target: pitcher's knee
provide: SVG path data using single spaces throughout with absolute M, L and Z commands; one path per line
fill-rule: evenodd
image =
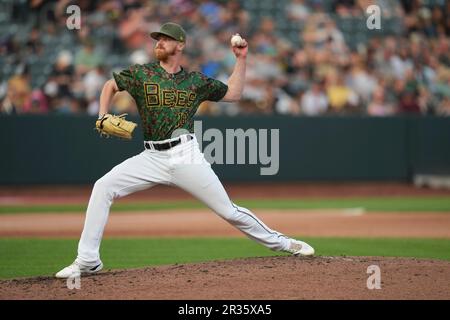
M 238 223 L 241 219 L 240 218 L 236 211 L 234 211 L 222 216 L 224 217 L 223 218 L 230 223 L 234 225 Z
M 234 203 L 232 203 L 232 207 L 233 207 L 235 211 L 243 214 L 248 214 L 250 211 L 246 208 L 239 206 Z
M 245 216 L 245 210 L 247 210 L 234 204 L 227 209 L 225 213 L 221 215 L 229 222 L 233 224 L 236 224 L 242 221 Z
M 96 181 L 94 185 L 93 192 L 94 193 L 105 196 L 109 199 L 111 200 L 115 198 L 115 193 L 113 189 L 113 185 L 111 180 L 107 178 L 109 177 L 104 176 Z

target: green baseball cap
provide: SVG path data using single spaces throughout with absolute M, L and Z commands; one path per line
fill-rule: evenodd
M 155 32 L 151 32 L 151 34 L 150 34 L 153 39 L 158 40 L 159 35 L 164 35 L 169 37 L 177 41 L 184 42 L 186 41 L 186 33 L 184 29 L 179 25 L 175 23 L 169 22 L 164 24 L 160 27 L 160 31 Z

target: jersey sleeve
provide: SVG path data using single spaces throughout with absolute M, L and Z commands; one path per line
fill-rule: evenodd
M 122 90 L 128 91 L 131 95 L 134 90 L 135 83 L 134 78 L 132 66 L 131 68 L 125 69 L 117 73 L 113 72 L 113 76 L 116 83 L 118 87 L 119 91 L 124 91 Z
M 202 86 L 203 94 L 203 100 L 206 101 L 219 101 L 224 97 L 228 90 L 228 86 L 222 82 L 213 78 L 205 77 L 204 80 L 204 85 Z

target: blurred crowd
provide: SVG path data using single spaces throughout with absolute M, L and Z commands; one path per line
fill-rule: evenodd
M 182 24 L 188 32 L 187 48 L 183 65 L 189 70 L 197 70 L 226 83 L 235 62 L 229 43 L 232 34 L 239 33 L 249 42 L 248 66 L 243 98 L 239 103 L 202 103 L 198 114 L 219 115 L 260 114 L 283 114 L 301 116 L 356 114 L 374 116 L 387 116 L 402 113 L 450 116 L 450 1 L 326 0 L 228 0 L 224 1 L 190 0 L 146 1 L 142 0 L 76 1 L 5 1 L 1 3 L 0 30 L 0 109 L 2 114 L 48 113 L 98 114 L 100 90 L 113 71 L 118 71 L 136 63 L 143 64 L 153 61 L 153 47 L 156 43 L 149 36 L 149 31 L 158 29 L 163 22 L 172 21 Z M 138 113 L 133 100 L 125 91 L 115 95 L 112 112 Z M 369 30 L 366 24 L 367 16 L 366 7 L 376 3 L 381 9 L 381 30 Z M 81 29 L 69 30 L 65 24 L 70 14 L 65 10 L 74 3 L 81 8 Z

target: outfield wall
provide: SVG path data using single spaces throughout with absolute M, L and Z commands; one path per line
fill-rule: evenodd
M 277 157 L 267 154 L 271 162 L 266 165 L 260 164 L 264 157 L 257 156 L 256 164 L 248 164 L 250 158 L 246 155 L 244 164 L 237 164 L 238 156 L 231 157 L 226 148 L 210 153 L 217 161 L 220 157 L 225 164 L 213 164 L 213 168 L 223 181 L 409 181 L 415 173 L 450 174 L 450 118 L 424 117 L 400 117 L 380 118 L 358 117 L 327 117 L 313 118 L 274 116 L 242 116 L 238 117 L 197 117 L 196 135 L 205 148 L 215 142 L 212 136 L 223 134 L 224 144 L 228 134 L 239 128 L 244 130 L 253 129 L 259 144 L 264 135 L 269 141 L 277 135 L 274 130 L 278 129 L 279 152 L 278 165 L 274 165 Z M 130 119 L 139 123 L 134 139 L 130 141 L 100 138 L 94 129 L 95 117 L 66 115 L 34 116 L 0 117 L 1 148 L 0 167 L 0 185 L 39 184 L 73 184 L 92 183 L 118 163 L 143 150 L 142 136 L 139 130 L 140 124 L 136 117 Z M 271 167 L 272 174 L 278 168 L 276 175 L 261 175 L 261 167 Z

